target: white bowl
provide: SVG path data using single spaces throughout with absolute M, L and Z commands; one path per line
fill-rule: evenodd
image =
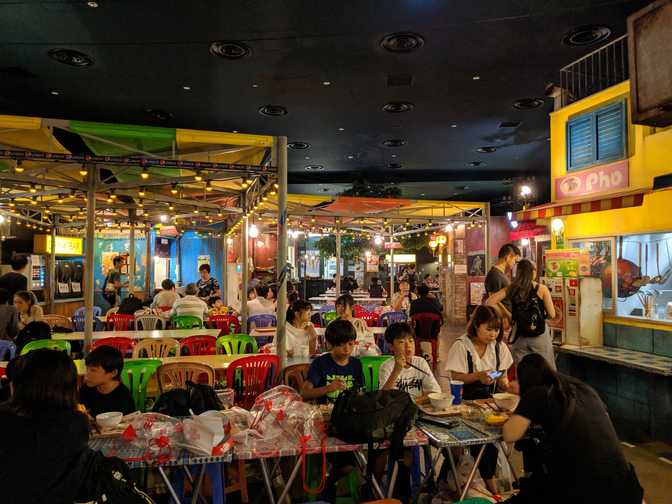
M 444 410 L 452 406 L 453 402 L 453 398 L 452 394 L 448 393 L 430 393 L 428 396 L 433 407 L 438 410 Z
M 104 429 L 112 429 L 119 425 L 121 421 L 123 416 L 123 412 L 107 412 L 96 415 L 95 419 L 98 426 Z
M 516 408 L 520 400 L 520 396 L 515 394 L 509 393 L 494 393 L 493 397 L 495 404 L 501 409 L 509 411 L 514 411 Z

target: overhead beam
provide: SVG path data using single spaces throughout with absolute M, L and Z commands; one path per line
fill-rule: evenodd
M 78 183 L 59 179 L 47 178 L 49 179 L 37 178 L 35 174 L 23 173 L 19 174 L 11 172 L 2 172 L 0 181 L 4 184 L 7 182 L 22 183 L 30 184 L 31 182 L 39 185 L 52 186 L 83 191 L 86 190 L 86 186 Z

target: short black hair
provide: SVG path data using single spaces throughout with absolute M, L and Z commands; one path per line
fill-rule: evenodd
M 420 285 L 417 290 L 418 290 L 418 295 L 421 297 L 426 297 L 429 295 L 430 291 L 429 287 L 426 285 Z
M 203 271 L 207 271 L 209 274 L 211 271 L 211 269 L 209 264 L 203 264 L 198 268 L 199 272 Z
M 513 254 L 515 256 L 521 256 L 521 252 L 519 248 L 515 245 L 511 243 L 507 243 L 500 248 L 498 255 L 498 259 L 505 259 L 509 254 Z
M 99 366 L 103 368 L 107 374 L 115 370 L 117 371 L 116 379 L 120 379 L 122 373 L 124 362 L 123 355 L 117 348 L 106 345 L 102 345 L 93 350 L 86 356 L 85 361 L 86 366 Z
M 341 345 L 349 341 L 355 341 L 357 337 L 355 328 L 349 321 L 345 320 L 337 319 L 328 324 L 325 331 L 325 340 L 332 346 L 336 346 Z
M 16 271 L 21 270 L 27 266 L 28 262 L 28 258 L 24 255 L 20 254 L 16 254 L 11 257 L 10 263 L 12 270 Z
M 256 297 L 256 288 L 254 287 L 249 287 L 247 290 L 247 296 L 249 300 L 250 293 L 254 293 Z
M 8 290 L 3 288 L 0 288 L 0 305 L 4 305 L 9 303 L 10 299 L 10 294 Z
M 354 307 L 355 303 L 353 296 L 349 294 L 343 294 L 336 299 L 335 304 L 336 305 L 340 305 Z
M 162 289 L 165 290 L 170 290 L 174 288 L 175 286 L 174 282 L 170 279 L 164 279 L 161 284 Z
M 411 325 L 405 322 L 396 322 L 389 325 L 386 329 L 384 335 L 384 340 L 389 344 L 391 344 L 395 341 L 393 340 L 409 336 L 415 337 L 415 333 Z
M 496 309 L 488 305 L 478 305 L 472 314 L 467 326 L 467 336 L 472 339 L 476 337 L 478 328 L 483 324 L 487 324 L 488 328 L 500 330 L 498 338 L 503 337 L 503 328 L 502 319 Z
M 425 279 L 432 276 L 431 275 L 431 274 L 428 273 L 424 275 L 424 277 Z
M 311 311 L 312 309 L 312 304 L 306 301 L 302 300 L 295 300 L 290 306 L 287 310 L 286 315 L 286 320 L 291 323 L 294 322 L 296 316 L 299 312 L 308 310 Z
M 121 256 L 117 256 L 112 259 L 113 266 L 115 266 L 118 264 L 124 263 L 123 262 L 123 260 Z
M 267 295 L 270 289 L 271 288 L 267 285 L 261 284 L 257 286 L 256 290 L 257 296 L 262 298 L 266 298 Z
M 216 301 L 220 300 L 221 302 L 221 297 L 217 296 L 212 296 L 214 297 L 210 297 L 207 302 L 208 307 L 212 308 L 216 302 Z

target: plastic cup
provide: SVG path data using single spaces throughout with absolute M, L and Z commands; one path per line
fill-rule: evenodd
M 453 405 L 457 405 L 461 404 L 464 384 L 462 381 L 451 380 L 451 392 L 453 396 Z

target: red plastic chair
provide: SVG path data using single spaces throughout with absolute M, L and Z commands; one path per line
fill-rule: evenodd
M 237 334 L 241 332 L 241 326 L 237 316 L 233 315 L 213 315 L 208 318 L 210 323 L 214 324 L 215 328 L 220 329 L 220 335 L 233 334 Z
M 234 404 L 246 409 L 250 409 L 259 395 L 273 386 L 276 382 L 279 369 L 279 357 L 276 355 L 256 355 L 235 360 L 228 366 L 226 375 L 227 381 L 227 387 L 231 388 L 235 391 Z
M 203 335 L 201 336 L 191 336 L 180 340 L 180 355 L 214 355 L 216 352 L 216 337 L 207 335 Z
M 102 346 L 109 346 L 113 347 L 117 349 L 126 357 L 131 357 L 136 341 L 130 338 L 124 337 L 108 337 L 106 338 L 98 339 L 93 341 L 92 346 L 92 350 Z
M 432 369 L 435 369 L 438 356 L 438 338 L 442 322 L 442 317 L 435 313 L 428 312 L 415 314 L 411 316 L 411 322 L 414 328 L 416 334 L 415 343 L 415 349 L 416 355 L 422 355 L 420 343 L 424 341 L 430 342 L 432 347 L 432 356 L 433 364 Z
M 107 318 L 107 326 L 108 330 L 115 331 L 128 331 L 133 330 L 135 319 L 134 315 L 126 314 L 121 314 L 116 313 L 110 314 Z
M 378 321 L 379 317 L 378 314 L 369 312 L 363 312 L 358 315 L 356 315 L 356 317 L 365 321 L 368 327 L 377 327 L 378 325 Z
M 354 305 L 353 308 L 354 317 L 357 318 L 362 318 L 361 315 L 366 312 L 365 308 L 363 306 L 359 305 Z

